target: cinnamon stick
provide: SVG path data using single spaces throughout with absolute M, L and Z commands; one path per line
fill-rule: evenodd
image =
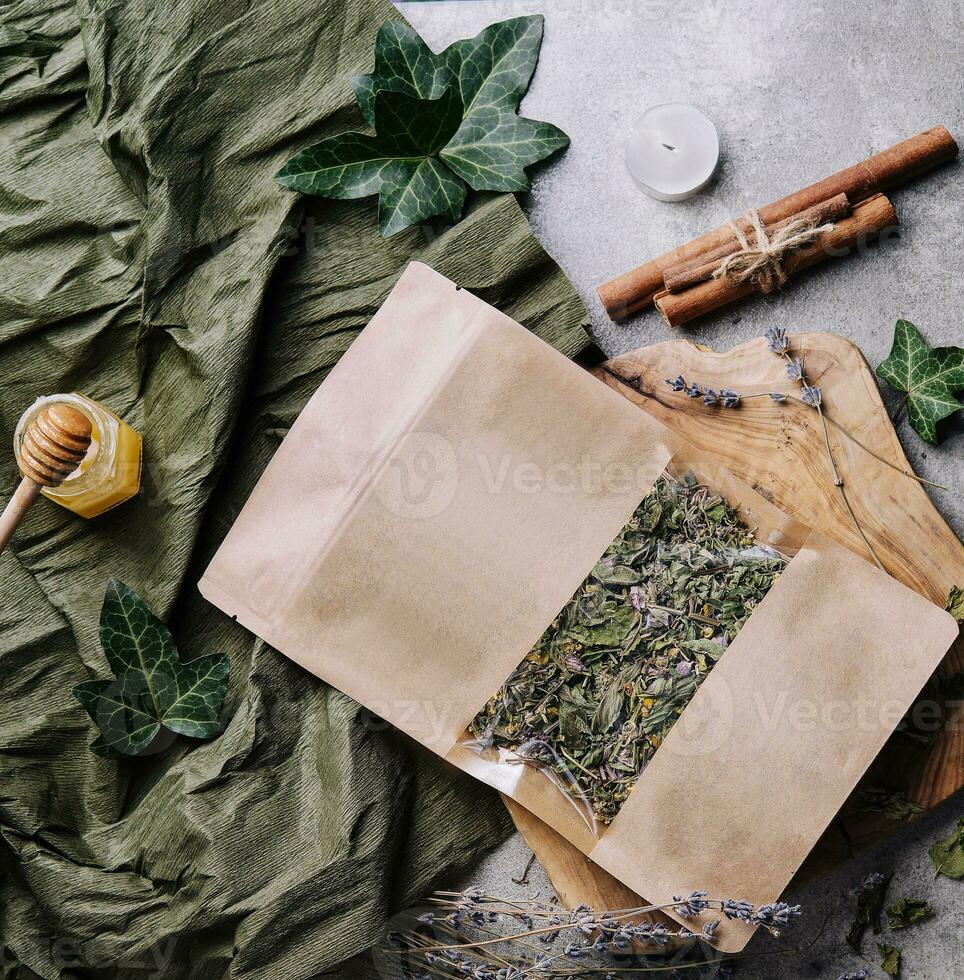
M 783 263 L 784 270 L 790 275 L 835 254 L 840 254 L 856 245 L 870 240 L 886 230 L 897 228 L 897 217 L 889 198 L 879 194 L 854 205 L 850 216 L 836 222 L 831 230 L 823 233 L 811 244 L 791 253 Z M 679 326 L 754 292 L 757 288 L 751 281 L 737 285 L 723 278 L 699 283 L 679 293 L 661 292 L 655 298 L 656 308 L 669 326 Z
M 875 155 L 857 164 L 758 210 L 764 225 L 773 224 L 841 193 L 846 194 L 853 205 L 958 156 L 958 145 L 944 126 L 936 126 Z M 728 227 L 722 226 L 682 246 L 652 260 L 600 286 L 597 291 L 610 317 L 620 319 L 641 310 L 664 288 L 663 277 L 666 268 L 694 262 L 706 252 L 727 242 L 733 236 Z
M 739 250 L 739 243 L 731 232 L 730 241 L 707 252 L 696 261 L 666 268 L 664 272 L 664 287 L 670 292 L 677 293 L 695 284 L 712 278 L 723 259 Z M 816 227 L 826 223 L 835 222 L 851 213 L 851 206 L 846 194 L 840 194 L 775 224 L 765 227 L 769 238 L 773 237 L 794 221 L 805 220 Z M 752 241 L 752 234 L 747 221 L 742 218 L 734 220 Z

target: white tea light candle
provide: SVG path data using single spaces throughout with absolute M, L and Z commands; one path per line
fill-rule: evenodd
M 681 103 L 666 103 L 648 109 L 637 124 L 626 146 L 625 157 L 627 169 L 640 188 L 655 199 L 666 201 L 685 200 L 702 190 L 713 176 L 719 162 L 719 137 L 715 126 L 705 114 L 693 106 Z

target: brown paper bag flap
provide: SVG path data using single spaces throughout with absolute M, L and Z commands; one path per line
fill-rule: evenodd
M 847 550 L 814 532 L 730 645 L 653 758 L 607 833 L 591 853 L 592 859 L 650 901 L 661 904 L 704 887 L 712 897 L 743 899 L 759 904 L 776 901 L 957 637 L 958 626 L 950 615 Z M 742 949 L 754 930 L 748 924 L 723 921 L 714 944 L 729 953 Z M 707 913 L 691 930 L 720 915 Z

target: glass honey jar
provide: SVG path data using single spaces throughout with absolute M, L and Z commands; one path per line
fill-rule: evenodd
M 57 487 L 42 487 L 41 494 L 84 518 L 95 517 L 136 495 L 140 487 L 142 454 L 142 438 L 134 429 L 96 401 L 78 393 L 50 395 L 39 399 L 21 416 L 14 433 L 14 450 L 19 466 L 24 433 L 40 412 L 54 403 L 69 404 L 82 412 L 89 418 L 92 427 L 90 448 L 76 470 Z

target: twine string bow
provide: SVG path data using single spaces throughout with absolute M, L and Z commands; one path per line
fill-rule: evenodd
M 743 217 L 749 224 L 756 240 L 752 245 L 743 230 L 737 223 L 731 220 L 728 224 L 740 246 L 739 251 L 727 256 L 713 274 L 714 279 L 726 278 L 736 286 L 751 280 L 762 293 L 768 293 L 786 283 L 788 279 L 783 263 L 788 254 L 797 249 L 810 244 L 822 233 L 833 229 L 833 223 L 818 225 L 811 219 L 801 218 L 790 221 L 776 232 L 772 238 L 768 235 L 757 210 L 749 210 Z

